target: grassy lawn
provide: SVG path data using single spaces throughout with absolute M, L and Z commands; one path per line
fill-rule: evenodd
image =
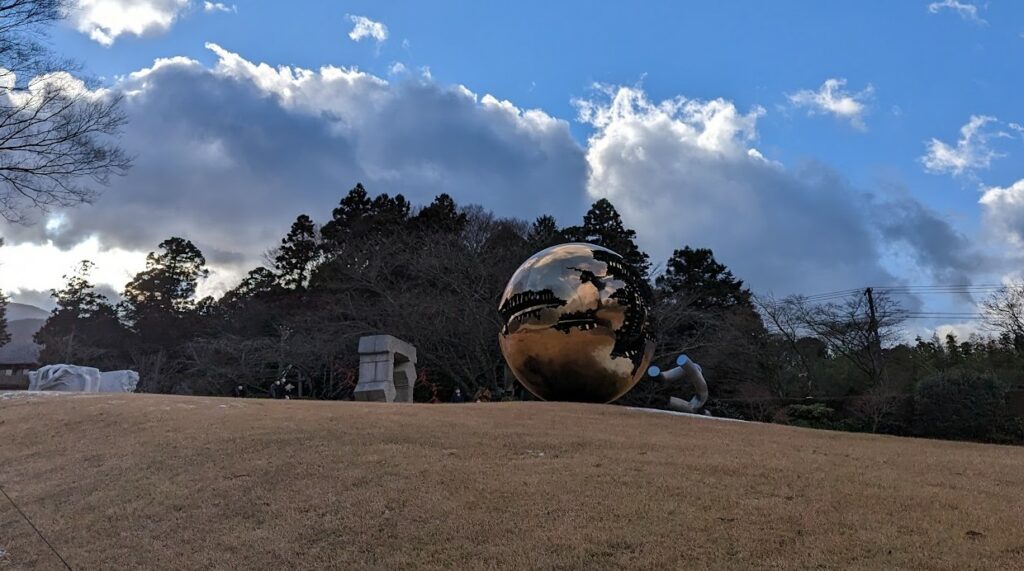
M 137 395 L 92 395 L 0 400 L 0 483 L 75 569 L 529 568 L 552 569 L 644 568 L 800 569 L 809 568 L 1024 569 L 1024 448 L 838 433 L 772 425 L 695 419 L 599 405 L 516 403 L 445 405 L 389 405 L 346 402 L 279 401 Z M 5 499 L 0 498 L 0 569 L 57 569 L 61 564 Z

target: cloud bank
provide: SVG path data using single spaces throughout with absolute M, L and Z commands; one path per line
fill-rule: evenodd
M 113 184 L 95 204 L 52 214 L 48 223 L 0 228 L 10 245 L 0 250 L 0 258 L 11 255 L 17 244 L 49 244 L 67 251 L 91 239 L 101 249 L 144 253 L 169 236 L 182 236 L 197 242 L 226 285 L 260 261 L 265 250 L 274 246 L 300 212 L 322 222 L 349 188 L 362 181 L 371 192 L 401 193 L 420 205 L 445 191 L 462 204 L 478 203 L 504 216 L 532 217 L 552 213 L 564 224 L 576 224 L 590 202 L 605 196 L 613 201 L 657 263 L 684 245 L 710 248 L 757 292 L 808 293 L 899 281 L 882 261 L 891 247 L 901 247 L 923 270 L 937 276 L 970 270 L 968 244 L 940 217 L 905 196 L 883 221 L 873 215 L 877 199 L 852 187 L 828 166 L 811 162 L 791 169 L 764 158 L 756 147 L 758 120 L 767 112 L 759 106 L 742 112 L 730 101 L 677 98 L 652 102 L 641 88 L 606 86 L 575 102 L 579 120 L 593 131 L 583 146 L 572 138 L 568 121 L 457 85 L 443 85 L 427 76 L 404 74 L 395 82 L 352 68 L 326 66 L 313 70 L 253 62 L 216 44 L 207 44 L 218 60 L 210 67 L 185 57 L 163 59 L 124 77 L 108 90 L 123 93 L 130 120 L 123 143 L 137 157 L 133 171 Z M 939 252 L 904 229 L 914 227 L 943 238 L 952 253 Z M 127 279 L 110 282 L 118 289 Z
M 1024 244 L 1024 178 L 1006 187 L 993 187 L 986 189 L 979 201 L 983 210 L 983 218 L 989 230 L 999 239 L 1014 247 L 1017 252 Z
M 525 110 L 489 95 L 480 96 L 461 86 L 445 86 L 417 76 L 394 84 L 356 69 L 329 66 L 312 70 L 253 63 L 212 43 L 208 45 L 218 61 L 211 69 L 184 57 L 164 59 L 125 77 L 110 90 L 126 94 L 125 109 L 130 119 L 122 143 L 137 159 L 128 176 L 115 180 L 96 203 L 60 213 L 60 224 L 2 227 L 9 242 L 52 243 L 66 249 L 96 235 L 105 247 L 145 252 L 170 235 L 186 236 L 196 242 L 214 265 L 242 270 L 258 263 L 265 249 L 274 246 L 297 214 L 305 212 L 322 221 L 355 182 L 363 182 L 371 192 L 403 193 L 414 202 L 424 204 L 447 191 L 461 203 L 483 203 L 504 215 L 535 216 L 548 211 L 565 216 L 581 212 L 587 166 L 580 146 L 571 137 L 568 123 L 536 110 Z

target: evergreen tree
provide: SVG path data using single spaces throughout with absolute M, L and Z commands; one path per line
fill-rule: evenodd
M 257 267 L 249 272 L 239 285 L 227 292 L 221 300 L 221 304 L 230 304 L 262 296 L 267 296 L 279 292 L 280 288 L 278 276 L 268 269 L 263 267 Z
M 465 228 L 468 219 L 464 212 L 459 212 L 456 204 L 449 194 L 441 194 L 435 197 L 431 204 L 421 209 L 411 220 L 413 228 L 423 231 L 443 233 L 456 235 L 461 233 Z
M 321 227 L 321 235 L 325 243 L 325 249 L 335 251 L 342 250 L 354 240 L 360 240 L 370 236 L 380 236 L 394 230 L 408 221 L 411 208 L 410 204 L 401 194 L 391 197 L 385 193 L 371 199 L 360 182 L 340 201 L 339 206 L 332 211 L 332 219 Z
M 275 268 L 282 284 L 292 289 L 305 289 L 311 272 L 320 252 L 317 232 L 315 224 L 309 216 L 302 214 L 295 221 L 286 237 L 282 239 L 275 261 Z
M 565 230 L 566 237 L 573 241 L 588 242 L 608 248 L 618 253 L 639 272 L 645 278 L 650 272 L 650 265 L 649 256 L 638 248 L 635 242 L 636 232 L 625 227 L 619 214 L 612 203 L 606 199 L 601 199 L 594 203 L 585 215 L 583 225 L 571 227 Z
M 549 215 L 541 215 L 531 225 L 527 235 L 527 240 L 531 247 L 538 251 L 545 248 L 565 242 L 566 238 L 558 227 L 555 218 Z
M 332 212 L 332 219 L 321 227 L 321 235 L 326 242 L 336 243 L 344 240 L 346 236 L 362 225 L 364 220 L 370 216 L 372 204 L 372 200 L 361 183 L 357 183 L 341 201 L 338 206 Z
M 151 252 L 146 258 L 146 269 L 135 276 L 124 288 L 122 309 L 127 322 L 148 341 L 168 340 L 187 334 L 176 321 L 195 312 L 196 304 L 194 298 L 199 280 L 207 277 L 206 261 L 200 250 L 191 242 L 183 238 L 173 237 L 159 244 L 160 252 Z
M 401 226 L 409 220 L 411 205 L 400 193 L 391 198 L 387 193 L 382 193 L 373 199 L 370 219 L 371 229 L 379 234 L 381 230 L 392 230 Z
M 94 286 L 88 279 L 95 264 L 88 260 L 82 260 L 75 269 L 74 273 L 62 276 L 66 283 L 62 290 L 52 290 L 51 295 L 58 305 L 54 312 L 63 311 L 77 318 L 87 318 L 96 312 L 105 304 L 109 305 L 105 297 L 94 290 Z
M 95 291 L 94 286 L 89 280 L 89 275 L 94 265 L 91 261 L 83 260 L 72 274 L 63 276 L 66 284 L 61 290 L 52 290 L 51 295 L 56 302 L 56 307 L 41 329 L 34 336 L 35 341 L 43 347 L 40 357 L 42 363 L 72 363 L 95 366 L 101 366 L 110 362 L 109 358 L 120 351 L 124 332 L 114 308 L 104 296 Z
M 742 281 L 735 278 L 730 270 L 716 260 L 711 249 L 703 248 L 694 249 L 687 246 L 680 250 L 676 249 L 668 262 L 664 273 L 655 280 L 657 291 L 662 294 L 686 294 L 690 299 L 690 305 L 696 309 L 727 308 L 737 306 L 752 307 L 750 291 L 744 287 Z

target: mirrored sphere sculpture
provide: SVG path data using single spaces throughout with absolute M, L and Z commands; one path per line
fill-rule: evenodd
M 606 248 L 586 243 L 569 243 L 550 247 L 531 256 L 515 272 L 505 289 L 499 305 L 503 326 L 499 335 L 500 347 L 512 372 L 525 387 L 540 399 L 605 403 L 621 397 L 643 376 L 651 360 L 655 344 L 648 323 L 649 287 L 640 275 L 618 254 Z

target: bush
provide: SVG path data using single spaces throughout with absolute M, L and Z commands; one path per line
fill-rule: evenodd
M 784 412 L 788 424 L 801 427 L 821 429 L 836 429 L 836 411 L 821 402 L 808 405 L 789 405 Z
M 954 371 L 931 376 L 921 381 L 916 388 L 914 402 L 914 431 L 916 435 L 936 438 L 986 440 L 991 438 L 1002 425 L 1005 402 L 1006 387 L 994 375 L 965 371 Z

